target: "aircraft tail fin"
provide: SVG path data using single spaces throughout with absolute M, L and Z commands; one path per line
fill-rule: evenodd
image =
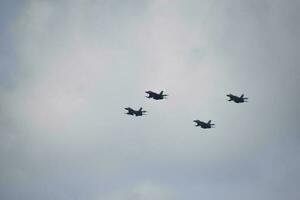
M 242 94 L 240 98 L 243 98 L 244 96 L 244 94 Z
M 210 121 L 209 119 L 208 124 L 211 124 L 211 120 Z
M 139 111 L 142 111 L 142 107 L 140 107 Z
M 163 91 L 162 92 L 161 90 L 160 95 L 163 95 Z

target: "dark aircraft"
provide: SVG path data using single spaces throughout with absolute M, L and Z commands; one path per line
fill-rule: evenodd
M 229 95 L 225 95 L 228 96 L 230 99 L 227 101 L 234 101 L 236 103 L 240 103 L 249 102 L 247 100 L 249 99 L 243 96 L 245 95 L 243 94 L 239 97 L 231 94 L 227 94 Z
M 163 91 L 159 92 L 161 93 L 156 93 L 151 91 L 147 91 L 144 93 L 146 93 L 150 96 L 145 96 L 148 98 L 152 98 L 156 100 L 160 100 L 165 99 L 166 96 L 169 96 L 167 94 L 163 94 Z
M 194 126 L 201 126 L 201 128 L 206 129 L 211 128 L 215 128 L 213 126 L 216 124 L 211 124 L 211 120 L 210 120 L 206 123 L 202 121 L 198 120 L 194 120 L 194 122 L 197 124 Z
M 124 109 L 128 111 L 128 112 L 124 114 L 139 116 L 146 115 L 144 113 L 148 112 L 144 110 L 142 110 L 142 106 L 139 110 L 135 110 L 129 107 L 128 107 Z

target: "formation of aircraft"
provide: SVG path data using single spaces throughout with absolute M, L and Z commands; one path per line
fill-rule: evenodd
M 204 129 L 213 128 L 214 128 L 214 125 L 216 124 L 211 124 L 211 120 L 210 119 L 207 123 L 199 120 L 195 120 L 193 121 L 197 124 L 194 126 L 199 126 Z
M 248 98 L 243 96 L 245 95 L 243 94 L 239 97 L 240 96 L 236 96 L 232 94 L 227 94 L 229 95 L 225 95 L 228 96 L 230 99 L 227 101 L 234 101 L 236 103 L 242 103 L 247 102 Z
M 152 98 L 156 100 L 161 100 L 167 98 L 165 97 L 169 95 L 166 94 L 163 94 L 163 91 L 162 91 L 159 93 L 158 93 L 151 91 L 147 91 L 144 93 L 146 93 L 150 96 L 145 96 L 148 98 Z
M 128 112 L 124 114 L 133 115 L 134 117 L 134 114 L 137 118 L 137 116 L 141 116 L 146 115 L 144 113 L 148 112 L 144 110 L 143 110 L 142 106 L 139 110 L 135 110 L 129 107 L 128 107 L 124 109 L 128 111 Z
M 168 95 L 163 93 L 163 91 L 162 91 L 159 93 L 158 93 L 151 91 L 147 91 L 144 93 L 147 93 L 149 95 L 145 97 L 148 98 L 152 98 L 156 100 L 160 100 L 165 99 Z M 242 103 L 247 102 L 248 98 L 243 96 L 245 95 L 243 93 L 241 96 L 237 96 L 232 94 L 227 94 L 226 97 L 227 95 L 230 99 L 227 101 L 232 101 L 236 103 Z M 204 129 L 206 129 L 215 128 L 215 124 L 212 124 L 210 119 L 208 122 L 206 122 L 198 120 L 194 120 L 195 124 L 196 127 L 200 127 Z M 144 110 L 143 110 L 142 106 L 139 110 L 135 110 L 129 107 L 125 108 L 128 112 L 124 114 L 126 114 L 134 116 L 141 116 L 145 115 L 144 113 L 148 112 Z

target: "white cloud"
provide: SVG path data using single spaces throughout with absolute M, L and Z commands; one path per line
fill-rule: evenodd
M 114 191 L 114 193 L 106 196 L 103 196 L 99 197 L 99 200 L 120 200 L 122 199 L 129 200 L 133 199 L 138 200 L 150 200 L 154 199 L 161 200 L 170 200 L 179 199 L 176 197 L 176 193 L 169 188 L 160 184 L 156 184 L 151 182 L 143 182 L 138 184 L 131 187 L 125 186 L 126 190 L 124 189 L 120 191 Z

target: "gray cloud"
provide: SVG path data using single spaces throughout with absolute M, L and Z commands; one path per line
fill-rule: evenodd
M 13 33 L 10 39 L 16 62 L 2 54 L 14 67 L 5 69 L 7 76 L 1 79 L 1 112 L 0 116 L 1 132 L 0 175 L 0 199 L 90 199 L 94 200 L 141 199 L 185 199 L 189 198 L 224 199 L 299 199 L 296 186 L 299 181 L 297 170 L 300 162 L 296 155 L 299 150 L 298 120 L 300 112 L 298 104 L 299 100 L 299 42 L 298 1 L 217 1 L 117 1 L 43 1 L 29 0 L 18 10 L 14 4 L 9 5 L 11 10 L 18 13 L 16 19 L 7 19 L 8 27 Z M 144 90 L 166 90 L 170 95 L 168 101 L 154 102 L 144 98 Z M 225 93 L 244 93 L 250 98 L 248 104 L 236 105 L 226 102 Z M 143 106 L 150 113 L 143 118 L 131 118 L 122 114 L 127 106 L 138 107 Z M 205 131 L 195 128 L 191 120 L 196 118 L 207 120 L 212 119 L 216 124 L 217 129 Z

